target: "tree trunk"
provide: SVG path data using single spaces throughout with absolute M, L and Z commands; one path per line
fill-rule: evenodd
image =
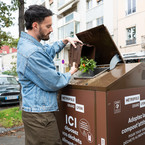
M 19 0 L 19 38 L 22 30 L 23 32 L 24 30 L 24 0 Z

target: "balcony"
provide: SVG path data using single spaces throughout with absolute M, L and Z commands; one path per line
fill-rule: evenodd
M 136 39 L 128 39 L 130 40 L 126 40 L 126 45 L 129 45 L 136 44 Z
M 80 22 L 80 14 L 77 12 L 73 12 L 69 14 L 62 18 L 58 21 L 58 26 L 60 27 L 65 25 L 71 22 L 72 21 L 76 21 Z
M 75 21 L 71 21 L 71 22 L 65 25 L 63 25 L 63 26 L 58 28 L 59 36 L 58 34 L 58 39 L 64 39 L 66 37 L 74 37 L 75 34 L 79 32 L 79 26 L 80 28 L 79 23 L 80 22 Z
M 67 7 L 70 8 L 71 8 L 73 4 L 77 3 L 79 0 L 59 0 L 58 3 L 58 11 L 62 11 L 62 9 L 66 9 Z
M 58 39 L 62 39 L 66 37 L 74 37 L 75 34 L 79 32 L 80 25 L 79 27 L 80 20 L 80 16 L 79 13 L 75 12 L 74 12 L 72 13 L 71 13 L 67 15 L 58 21 L 58 26 L 59 26 L 58 30 L 59 36 L 58 34 Z

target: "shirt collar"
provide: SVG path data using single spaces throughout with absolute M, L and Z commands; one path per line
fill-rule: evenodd
M 24 32 L 21 32 L 21 37 L 25 39 L 27 39 L 31 41 L 36 45 L 42 47 L 43 47 L 43 45 L 33 37 L 30 35 Z

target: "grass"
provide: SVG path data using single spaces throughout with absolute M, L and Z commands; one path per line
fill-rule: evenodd
M 20 126 L 23 124 L 22 121 L 22 111 L 18 109 L 20 108 L 18 107 L 13 107 L 15 108 L 11 108 L 0 111 L 0 127 L 11 128 L 11 127 Z

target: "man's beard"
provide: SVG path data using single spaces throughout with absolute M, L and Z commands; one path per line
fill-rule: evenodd
M 40 26 L 39 35 L 37 36 L 39 40 L 43 40 L 46 41 L 50 39 L 49 36 L 50 33 L 49 33 L 46 35 L 45 36 Z

